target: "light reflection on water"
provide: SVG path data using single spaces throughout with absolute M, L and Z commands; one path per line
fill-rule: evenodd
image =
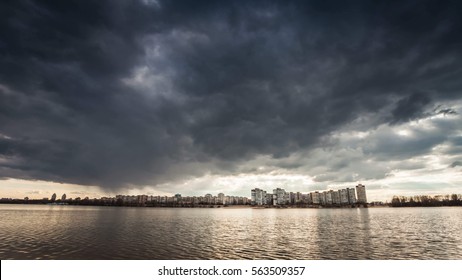
M 221 208 L 217 209 L 92 207 L 33 205 L 0 205 L 0 259 L 462 259 L 462 208 L 398 208 L 342 209 L 275 209 Z

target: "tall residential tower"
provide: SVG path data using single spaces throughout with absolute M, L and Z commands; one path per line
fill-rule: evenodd
M 356 187 L 357 201 L 359 203 L 367 203 L 366 190 L 364 185 L 360 184 L 359 183 Z
M 254 205 L 265 205 L 267 204 L 266 197 L 266 191 L 263 190 L 258 188 L 256 188 L 251 190 L 251 204 Z

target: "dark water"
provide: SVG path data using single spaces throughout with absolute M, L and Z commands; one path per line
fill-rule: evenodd
M 462 259 L 462 208 L 399 208 L 341 209 L 267 209 L 233 208 L 206 209 L 132 208 L 27 205 L 0 205 L 0 259 Z

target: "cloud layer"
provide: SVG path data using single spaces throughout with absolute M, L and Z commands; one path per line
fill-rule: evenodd
M 314 183 L 329 184 L 383 179 L 399 170 L 435 170 L 435 165 L 430 166 L 426 156 L 437 155 L 439 161 L 453 172 L 460 172 L 462 128 L 460 120 L 462 78 L 462 20 L 460 3 L 435 1 L 358 1 L 348 4 L 341 1 L 233 1 L 226 3 L 199 1 L 188 2 L 152 1 L 65 1 L 6 1 L 1 4 L 0 81 L 0 177 L 39 180 L 98 186 L 109 189 L 143 186 L 181 188 L 177 183 L 209 176 L 251 176 L 277 173 L 308 176 Z M 187 187 L 200 189 L 210 187 L 193 184 Z

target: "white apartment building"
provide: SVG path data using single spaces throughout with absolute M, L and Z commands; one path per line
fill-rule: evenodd
M 320 204 L 320 195 L 318 191 L 310 193 L 311 199 L 311 203 L 314 204 Z
M 360 203 L 367 203 L 366 190 L 364 185 L 360 184 L 359 183 L 356 187 L 357 198 L 357 202 Z
M 267 204 L 266 199 L 266 191 L 263 190 L 258 188 L 256 188 L 251 190 L 251 204 L 254 205 L 265 205 Z
M 225 197 L 224 193 L 219 193 L 218 196 L 218 203 L 221 204 L 225 204 Z
M 330 191 L 332 198 L 332 204 L 339 205 L 340 203 L 340 195 L 338 191 L 334 191 L 332 190 Z
M 321 192 L 320 194 L 319 192 L 319 196 L 320 204 L 322 205 L 326 205 L 326 194 L 325 192 Z
M 340 203 L 343 204 L 347 204 L 349 203 L 347 190 L 345 189 L 341 189 L 337 192 L 339 192 L 340 199 Z
M 348 198 L 350 204 L 355 204 L 357 201 L 355 193 L 355 189 L 353 188 L 347 188 Z
M 273 205 L 285 205 L 287 200 L 289 199 L 288 194 L 286 194 L 285 190 L 280 188 L 275 188 L 277 189 L 273 189 Z
M 332 195 L 332 191 L 326 191 L 325 194 L 326 203 L 327 205 L 331 205 L 333 204 Z

